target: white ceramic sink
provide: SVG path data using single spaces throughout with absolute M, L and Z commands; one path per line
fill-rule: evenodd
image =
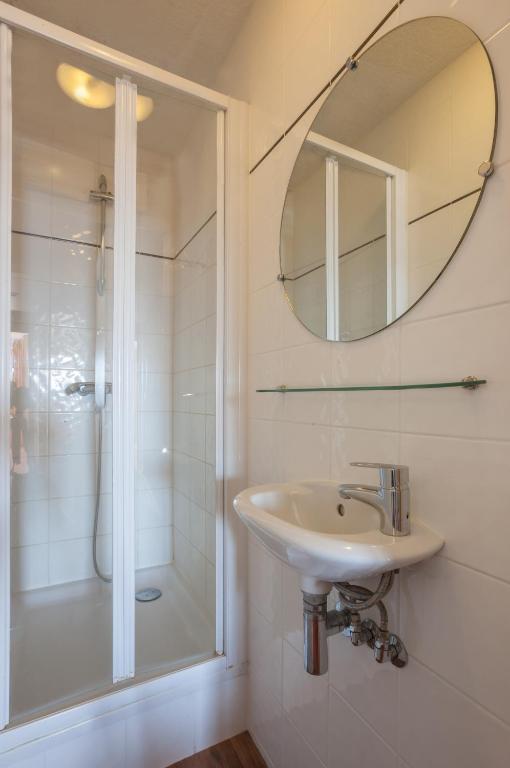
M 243 521 L 264 544 L 280 559 L 300 572 L 305 591 L 321 592 L 324 586 L 321 582 L 354 581 L 413 564 L 430 557 L 441 549 L 444 540 L 417 520 L 411 518 L 411 535 L 399 537 L 387 536 L 380 531 L 380 514 L 375 508 L 358 501 L 341 499 L 338 492 L 339 483 L 328 481 L 306 481 L 306 482 L 263 485 L 246 489 L 235 498 L 234 507 Z M 337 510 L 341 502 L 343 515 Z

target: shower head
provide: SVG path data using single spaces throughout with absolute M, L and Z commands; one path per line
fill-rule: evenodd
M 95 382 L 74 382 L 66 386 L 65 390 L 65 394 L 69 396 L 69 395 L 78 394 L 81 396 L 85 396 L 95 394 Z M 105 393 L 109 395 L 112 391 L 112 384 L 109 382 L 105 382 Z

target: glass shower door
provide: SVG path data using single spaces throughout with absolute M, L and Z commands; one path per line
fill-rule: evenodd
M 144 677 L 187 666 L 215 655 L 216 529 L 216 431 L 215 408 L 216 357 L 216 193 L 217 181 L 216 112 L 142 83 L 137 97 L 150 113 L 138 122 L 137 179 L 136 329 L 137 333 L 137 454 L 135 502 L 136 536 L 136 675 Z
M 13 178 L 10 449 L 11 487 L 11 720 L 15 722 L 60 708 L 112 685 L 112 493 L 111 384 L 113 180 L 115 120 L 114 79 L 86 57 L 22 32 L 13 33 Z
M 64 46 L 15 30 L 12 60 L 13 143 L 11 309 L 9 332 L 10 388 L 9 428 L 11 608 L 10 655 L 10 723 L 18 724 L 113 690 L 117 683 L 161 674 L 210 658 L 222 650 L 222 605 L 215 605 L 223 569 L 216 565 L 222 513 L 222 457 L 216 389 L 222 366 L 222 345 L 217 307 L 222 292 L 221 235 L 223 228 L 223 113 L 150 82 L 139 83 Z

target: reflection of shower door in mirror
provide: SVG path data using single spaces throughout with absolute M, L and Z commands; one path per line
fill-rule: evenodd
M 2 238 L 2 267 L 7 267 L 12 246 L 10 321 L 8 331 L 10 402 L 7 409 L 10 503 L 10 586 L 1 599 L 10 600 L 11 629 L 5 657 L 10 671 L 10 701 L 4 691 L 11 722 L 18 723 L 108 691 L 121 680 L 152 676 L 187 666 L 222 652 L 222 612 L 215 605 L 222 583 L 216 571 L 216 543 L 221 526 L 221 415 L 217 408 L 217 377 L 222 368 L 222 346 L 217 315 L 217 276 L 222 274 L 223 184 L 223 111 L 178 96 L 155 82 L 118 77 L 114 68 L 26 32 L 14 31 L 12 49 L 12 236 Z M 10 30 L 2 26 L 2 73 L 0 98 L 8 113 Z M 0 203 L 4 212 L 9 210 L 10 174 L 2 173 Z M 2 153 L 9 151 L 10 133 L 2 123 Z
M 326 333 L 329 340 L 346 339 L 369 333 L 381 323 L 390 323 L 401 314 L 407 302 L 407 172 L 369 155 L 310 131 L 305 141 L 306 146 L 324 155 L 325 171 L 325 284 L 326 307 Z

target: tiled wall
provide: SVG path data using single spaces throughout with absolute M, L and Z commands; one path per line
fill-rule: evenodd
M 216 486 L 216 227 L 216 173 L 215 169 L 216 147 L 214 114 L 197 123 L 190 139 L 177 164 L 176 177 L 181 197 L 180 215 L 176 227 L 177 243 L 186 243 L 192 235 L 197 234 L 174 263 L 174 316 L 173 359 L 174 384 L 173 413 L 174 487 L 173 493 L 175 565 L 190 587 L 194 596 L 213 618 L 215 614 Z
M 106 173 L 110 190 L 113 184 L 113 169 L 99 155 L 109 156 L 106 140 L 96 158 L 80 156 L 20 135 L 15 128 L 13 228 L 20 231 L 76 239 L 72 244 L 26 235 L 13 235 L 13 331 L 25 336 L 28 353 L 28 392 L 22 391 L 20 404 L 26 415 L 27 463 L 12 475 L 12 563 L 13 591 L 24 590 L 93 577 L 92 544 L 97 462 L 94 402 L 92 397 L 66 396 L 63 389 L 72 381 L 93 380 L 96 320 L 96 249 L 79 244 L 79 240 L 98 241 L 99 207 L 89 200 L 89 190 L 97 188 L 99 173 Z M 137 469 L 137 567 L 168 563 L 172 558 L 171 519 L 171 454 L 169 447 L 171 395 L 170 356 L 171 324 L 171 262 L 139 256 L 137 264 L 137 330 L 139 334 L 139 451 Z M 98 554 L 104 572 L 111 568 L 111 402 L 104 417 L 102 485 Z M 150 252 L 163 246 L 162 230 L 168 226 L 151 200 L 146 175 L 139 179 L 139 247 Z M 107 251 L 107 379 L 111 377 L 112 251 Z M 107 243 L 111 243 L 113 208 L 107 207 Z M 162 189 L 157 185 L 160 202 Z
M 174 549 L 176 566 L 188 582 L 199 601 L 208 607 L 210 613 L 214 616 L 215 590 L 216 503 L 215 484 L 216 480 L 215 426 L 216 276 L 216 227 L 213 219 L 181 256 L 175 273 L 174 400 L 173 429 L 174 467 Z
M 137 344 L 138 388 L 138 416 L 137 435 L 138 445 L 135 488 L 136 547 L 136 567 L 141 568 L 170 563 L 173 559 L 172 471 L 172 366 L 173 300 L 174 282 L 172 261 L 139 254 L 136 258 L 135 309 Z M 168 257 L 172 255 L 174 244 L 172 228 L 173 168 L 171 160 L 144 148 L 144 125 L 139 128 L 137 183 L 137 251 Z
M 495 68 L 500 100 L 496 169 L 463 245 L 436 286 L 402 321 L 377 336 L 350 344 L 326 344 L 308 333 L 289 311 L 277 281 L 280 220 L 286 188 L 301 141 L 314 116 L 312 109 L 251 176 L 249 283 L 250 420 L 248 438 L 251 483 L 306 477 L 375 481 L 367 472 L 348 467 L 351 460 L 403 462 L 411 467 L 413 512 L 446 537 L 446 547 L 433 561 L 402 572 L 390 603 L 393 627 L 402 634 L 410 653 L 410 665 L 400 672 L 390 665 L 377 666 L 366 649 L 355 649 L 342 637 L 329 638 L 330 668 L 327 677 L 311 678 L 302 669 L 300 594 L 296 576 L 252 540 L 250 547 L 250 728 L 273 768 L 374 768 L 506 767 L 510 750 L 510 670 L 507 647 L 510 596 L 509 519 L 505 482 L 510 469 L 510 370 L 507 353 L 510 331 L 510 216 L 510 117 L 508 95 L 510 66 L 510 1 L 496 0 L 483 4 L 475 0 L 407 0 L 381 31 L 426 13 L 452 16 L 468 24 L 486 43 Z M 255 163 L 392 6 L 388 0 L 353 3 L 336 0 L 258 0 L 225 63 L 219 86 L 251 101 L 251 161 Z M 280 384 L 403 382 L 454 378 L 470 374 L 486 377 L 489 385 L 477 391 L 286 395 L 255 395 L 256 386 Z

